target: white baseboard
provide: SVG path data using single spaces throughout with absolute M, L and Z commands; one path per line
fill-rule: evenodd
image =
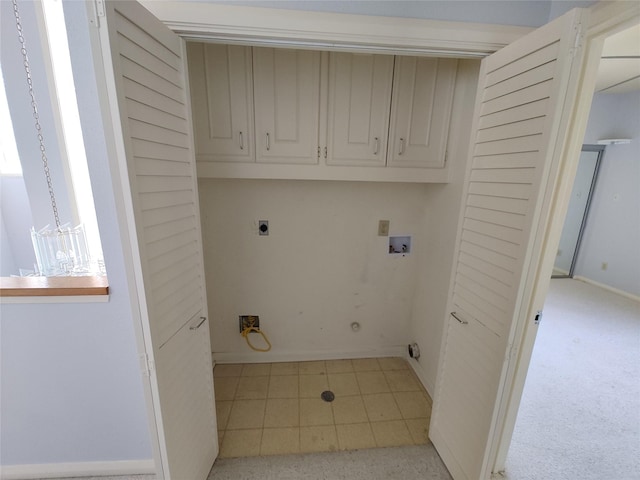
M 433 399 L 435 391 L 435 387 L 429 380 L 428 382 L 427 376 L 423 369 L 421 364 L 416 360 L 408 356 L 408 352 L 405 352 L 405 357 L 410 366 L 413 370 L 424 387 L 431 398 Z
M 120 475 L 155 474 L 155 465 L 152 459 L 140 460 L 93 462 L 62 463 L 46 464 L 6 465 L 0 466 L 0 480 L 12 480 L 35 479 L 71 477 L 110 476 Z
M 590 284 L 611 292 L 625 297 L 640 303 L 640 296 L 635 295 L 629 292 L 624 291 L 610 286 L 605 284 L 600 283 L 588 278 L 580 276 L 574 276 L 573 278 L 582 282 Z
M 212 356 L 216 364 L 251 363 L 294 362 L 320 360 L 349 359 L 360 358 L 383 357 L 404 357 L 406 347 L 401 346 L 386 347 L 369 349 L 344 351 L 300 351 L 268 352 L 264 353 L 251 351 L 243 352 L 213 352 Z

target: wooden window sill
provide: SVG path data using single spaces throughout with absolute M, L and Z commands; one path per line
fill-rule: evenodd
M 108 301 L 109 289 L 107 276 L 79 276 L 77 277 L 0 277 L 0 300 L 4 303 L 23 303 L 81 301 Z

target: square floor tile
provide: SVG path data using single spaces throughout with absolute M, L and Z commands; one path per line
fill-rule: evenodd
M 241 376 L 266 376 L 270 375 L 271 365 L 269 362 L 264 364 L 244 364 L 243 367 Z
M 426 418 L 430 416 L 431 410 L 431 406 L 427 399 L 426 395 L 421 392 L 394 392 L 394 397 L 404 419 L 421 418 Z
M 342 397 L 337 397 L 331 404 L 333 412 L 334 418 L 336 424 L 346 424 L 367 422 L 368 418 L 363 400 L 361 396 L 344 396 Z
M 429 418 L 422 418 L 418 419 L 412 419 L 404 420 L 415 444 L 425 444 L 429 442 L 428 434 L 429 430 Z
M 269 382 L 269 376 L 262 376 L 260 377 L 240 377 L 235 398 L 238 399 L 260 399 L 267 398 L 267 394 Z
M 383 371 L 384 370 L 401 370 L 408 369 L 409 365 L 405 359 L 398 357 L 386 357 L 382 358 L 378 358 L 378 361 Z
M 369 420 L 373 422 L 395 420 L 401 420 L 402 416 L 393 396 L 391 393 L 384 393 L 380 394 L 363 395 L 363 399 Z
M 357 372 L 356 375 L 360 391 L 363 395 L 366 394 L 390 392 L 384 373 L 381 370 L 376 372 Z
M 323 426 L 316 426 L 300 427 L 300 451 L 304 453 L 317 452 L 329 452 L 338 450 L 338 443 L 336 431 L 336 427 L 332 425 L 327 425 Z
M 216 414 L 218 430 L 225 430 L 230 414 L 233 402 L 231 401 L 216 401 Z
M 266 400 L 237 400 L 233 402 L 226 430 L 261 428 L 263 427 L 265 410 Z
M 319 398 L 301 398 L 299 403 L 300 407 L 300 425 L 303 426 L 326 425 L 333 425 L 334 422 L 331 404 Z
M 280 363 L 273 363 L 271 367 L 271 375 L 297 375 L 299 372 L 299 364 L 296 362 L 284 362 Z
M 243 368 L 242 364 L 216 364 L 213 371 L 215 377 L 239 377 Z
M 411 391 L 421 391 L 422 387 L 421 385 L 410 370 L 395 370 L 384 372 L 387 382 L 392 392 Z
M 336 431 L 338 439 L 338 443 L 340 450 L 352 450 L 366 448 L 374 448 L 376 445 L 371 428 L 370 423 L 362 423 L 360 424 L 336 425 Z
M 299 428 L 295 427 L 291 428 L 265 428 L 263 431 L 260 453 L 262 455 L 295 454 L 300 452 L 300 433 Z
M 328 384 L 326 375 L 299 375 L 299 394 L 300 398 L 319 398 L 322 392 L 328 389 Z
M 329 373 L 327 377 L 330 390 L 337 396 L 359 395 L 360 393 L 355 373 Z
M 413 445 L 413 439 L 404 421 L 400 420 L 392 421 L 371 423 L 371 426 L 376 443 L 378 447 L 387 447 L 409 445 Z
M 356 372 L 373 371 L 377 371 L 382 370 L 376 358 L 366 358 L 364 359 L 353 359 L 352 361 L 353 367 Z
M 298 398 L 299 392 L 298 383 L 299 385 L 298 375 L 281 375 L 275 376 L 272 374 L 269 381 L 268 396 L 270 398 Z
M 299 408 L 298 399 L 268 399 L 265 412 L 264 421 L 264 428 L 279 427 L 299 427 Z
M 262 436 L 262 429 L 252 429 L 250 430 L 234 430 L 226 431 L 225 433 L 220 452 L 220 457 L 224 458 L 235 457 L 258 456 L 260 453 L 260 448 Z
M 327 373 L 345 373 L 354 371 L 352 363 L 350 359 L 344 360 L 327 360 L 326 363 Z
M 322 374 L 326 374 L 327 370 L 326 369 L 325 361 L 311 361 L 307 362 L 299 362 L 299 375 Z
M 218 377 L 214 379 L 214 386 L 215 396 L 217 401 L 224 400 L 232 400 L 235 398 L 235 394 L 240 377 Z

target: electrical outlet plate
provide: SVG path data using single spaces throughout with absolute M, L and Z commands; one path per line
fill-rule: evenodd
M 388 220 L 381 220 L 379 221 L 378 230 L 378 236 L 387 236 L 389 235 L 389 231 L 390 221 Z
M 259 316 L 255 315 L 240 315 L 239 318 L 239 330 L 241 334 L 246 328 L 252 327 L 259 328 L 260 325 L 259 320 Z

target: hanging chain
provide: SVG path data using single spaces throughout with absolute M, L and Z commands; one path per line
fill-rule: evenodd
M 23 57 L 23 61 L 33 112 L 33 116 L 35 120 L 35 127 L 40 149 L 42 162 L 52 206 L 56 227 L 59 232 L 61 226 L 50 173 L 42 132 L 42 128 L 39 121 L 39 115 L 34 93 L 30 67 L 23 32 L 21 21 L 17 4 L 17 0 L 13 0 L 13 8 L 16 21 L 16 26 L 18 34 L 18 38 L 21 45 L 21 53 Z

